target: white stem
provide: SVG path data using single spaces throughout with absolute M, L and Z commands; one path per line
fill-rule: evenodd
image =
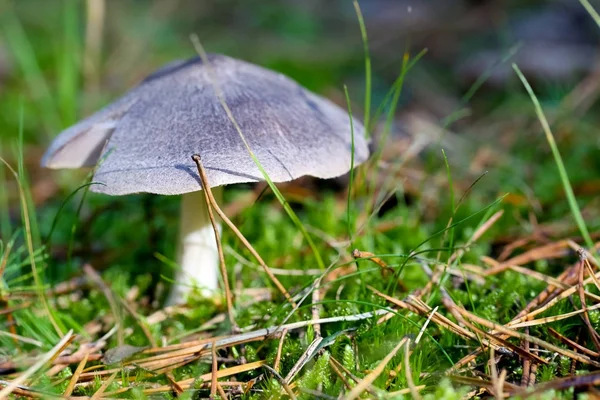
M 203 192 L 196 191 L 182 195 L 178 251 L 178 263 L 180 267 L 176 272 L 175 280 L 166 304 L 171 305 L 184 303 L 187 296 L 194 286 L 198 286 L 203 294 L 210 295 L 218 288 L 219 268 L 219 260 L 214 231 L 208 215 L 207 205 Z M 216 187 L 212 189 L 212 194 L 219 203 L 222 197 L 222 187 Z M 218 232 L 221 233 L 221 222 L 217 219 Z

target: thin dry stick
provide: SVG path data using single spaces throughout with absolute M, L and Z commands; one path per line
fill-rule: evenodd
M 589 274 L 592 278 L 595 285 L 599 290 L 600 288 L 600 282 L 598 279 L 598 278 L 594 272 L 590 262 L 589 261 L 586 256 L 585 263 L 585 264 Z
M 212 344 L 211 348 L 212 358 L 212 374 L 211 379 L 210 398 L 211 400 L 215 398 L 217 389 L 217 378 L 218 366 L 216 352 L 216 342 L 213 341 Z
M 592 311 L 596 310 L 600 308 L 600 304 L 596 304 L 596 305 L 589 307 L 566 313 L 551 317 L 547 317 L 538 319 L 534 319 L 515 324 L 507 324 L 512 328 L 516 329 L 518 328 L 539 325 L 546 324 L 569 318 L 573 316 L 581 314 L 587 311 Z
M 114 380 L 119 372 L 120 371 L 116 371 L 106 380 L 103 383 L 97 391 L 91 396 L 90 400 L 95 400 L 103 398 L 105 396 L 103 396 L 105 392 L 108 387 Z
M 330 357 L 328 361 L 330 366 L 333 370 L 338 376 L 343 383 L 346 388 L 346 389 L 350 390 L 352 388 L 349 382 L 344 375 L 341 370 L 340 370 L 332 359 L 332 357 Z
M 290 303 L 293 307 L 295 304 L 289 293 L 272 272 L 258 253 L 234 224 L 229 219 L 220 208 L 214 197 L 210 191 L 205 191 L 208 195 L 210 204 L 222 220 L 225 222 L 238 238 L 257 260 L 265 272 L 276 286 Z M 208 181 L 205 170 L 202 164 L 199 156 L 194 158 L 200 175 L 203 181 Z
M 2 390 L 0 392 L 0 399 L 6 398 L 16 389 L 40 369 L 54 358 L 70 343 L 73 338 L 73 332 L 71 329 L 58 343 L 37 362 L 20 375 Z
M 600 357 L 600 353 L 593 351 L 566 337 L 562 335 L 555 330 L 549 326 L 549 332 L 559 340 L 566 345 L 586 354 L 592 357 L 596 358 Z
M 279 343 L 273 368 L 275 370 L 279 372 L 279 367 L 281 356 L 284 341 L 288 331 L 286 327 L 281 334 Z
M 366 390 L 379 376 L 382 373 L 386 366 L 396 354 L 403 345 L 407 342 L 407 338 L 403 338 L 389 354 L 381 361 L 377 367 L 362 380 L 358 384 L 346 397 L 346 400 L 352 400 L 356 399 L 360 396 L 362 392 Z
M 410 392 L 413 399 L 420 400 L 421 397 L 414 383 L 410 366 L 410 353 L 411 355 L 410 346 L 410 339 L 407 339 L 405 344 L 404 361 L 405 371 L 405 375 Z
M 297 399 L 294 393 L 287 382 L 285 380 L 280 374 L 271 367 L 266 364 L 262 366 L 274 375 L 278 381 L 281 385 L 284 390 L 292 400 L 296 400 Z
M 538 367 L 538 364 L 533 364 L 530 369 L 530 372 L 528 380 L 528 386 L 531 387 L 535 385 L 536 381 L 536 375 Z M 533 349 L 537 349 L 537 346 L 535 345 L 532 346 Z
M 217 383 L 217 391 L 218 391 L 220 396 L 221 396 L 223 400 L 225 400 L 229 399 L 229 397 L 224 390 L 220 383 Z
M 224 256 L 222 245 L 217 224 L 212 210 L 210 198 L 215 198 L 212 194 L 210 185 L 206 174 L 201 163 L 201 156 L 197 154 L 194 154 L 191 159 L 196 163 L 199 173 L 202 185 L 202 190 L 206 201 L 209 218 L 214 232 L 220 264 L 221 273 L 225 290 L 226 302 L 229 320 L 233 327 L 236 328 L 237 324 L 235 323 L 233 307 L 233 296 L 230 289 L 227 271 Z

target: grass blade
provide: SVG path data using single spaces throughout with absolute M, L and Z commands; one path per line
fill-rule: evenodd
M 363 16 L 357 0 L 354 0 L 354 6 L 359 24 L 364 49 L 365 67 L 365 94 L 364 117 L 365 134 L 367 138 L 370 136 L 370 117 L 371 101 L 372 81 L 371 62 L 366 28 Z
M 582 215 L 576 199 L 565 167 L 557 145 L 541 106 L 538 99 L 529 83 L 516 64 L 513 63 L 513 68 L 521 81 L 530 97 L 535 109 L 538 118 L 541 124 L 547 140 L 552 152 L 562 183 L 567 199 L 570 208 L 577 225 L 587 247 L 591 249 L 594 245 Z

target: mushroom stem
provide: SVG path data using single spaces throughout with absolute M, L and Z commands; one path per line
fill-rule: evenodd
M 169 297 L 166 305 L 171 305 L 184 303 L 188 294 L 192 289 L 194 285 L 199 286 L 203 294 L 209 295 L 218 288 L 219 268 L 219 259 L 215 234 L 209 218 L 206 200 L 204 194 L 199 190 L 182 195 L 180 221 L 178 252 L 177 260 L 180 267 L 176 273 Z M 212 194 L 219 203 L 222 198 L 222 186 L 212 188 Z M 221 232 L 221 222 L 217 221 L 219 232 Z

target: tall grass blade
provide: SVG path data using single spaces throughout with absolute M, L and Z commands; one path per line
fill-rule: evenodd
M 62 116 L 62 121 L 65 126 L 71 125 L 75 122 L 79 107 L 77 99 L 80 77 L 79 70 L 81 55 L 80 47 L 81 35 L 79 28 L 80 2 L 74 1 L 63 1 L 63 39 L 62 48 L 59 54 L 59 81 L 58 94 L 60 111 Z
M 353 185 L 354 177 L 355 155 L 355 136 L 353 120 L 353 116 L 352 112 L 350 99 L 347 86 L 344 84 L 344 91 L 346 99 L 348 112 L 350 121 L 351 135 L 351 159 L 349 183 L 348 187 L 347 204 L 347 220 L 348 236 L 351 241 L 354 233 L 354 220 L 353 211 L 351 206 L 351 202 Z
M 53 312 L 47 299 L 43 283 L 38 271 L 36 262 L 31 230 L 29 208 L 21 180 L 18 174 L 10 165 L 7 161 L 0 157 L 0 160 L 13 175 L 18 184 L 23 221 L 25 228 L 25 233 L 26 243 L 29 255 L 29 259 L 36 288 L 37 293 L 45 311 L 55 330 L 59 337 L 63 335 L 61 327 Z
M 555 161 L 570 208 L 577 225 L 586 245 L 589 249 L 593 248 L 594 244 L 589 233 L 569 180 L 568 175 L 557 145 L 541 106 L 534 92 L 529 83 L 516 64 L 513 63 L 512 66 L 525 88 L 530 97 L 535 109 L 538 118 L 541 124 Z
M 6 179 L 6 171 L 4 165 L 0 163 L 0 238 L 4 243 L 8 242 L 11 236 L 12 232 L 12 225 L 10 216 L 9 203 L 8 183 Z M 2 147 L 0 143 L 0 156 L 2 156 Z
M 365 67 L 365 94 L 364 117 L 365 134 L 367 138 L 371 136 L 371 126 L 370 115 L 371 103 L 372 79 L 371 62 L 366 28 L 364 20 L 358 1 L 354 0 L 354 6 L 358 20 L 364 49 Z
M 598 13 L 589 2 L 588 0 L 580 0 L 580 2 L 586 10 L 594 20 L 599 27 L 600 27 L 600 16 Z

